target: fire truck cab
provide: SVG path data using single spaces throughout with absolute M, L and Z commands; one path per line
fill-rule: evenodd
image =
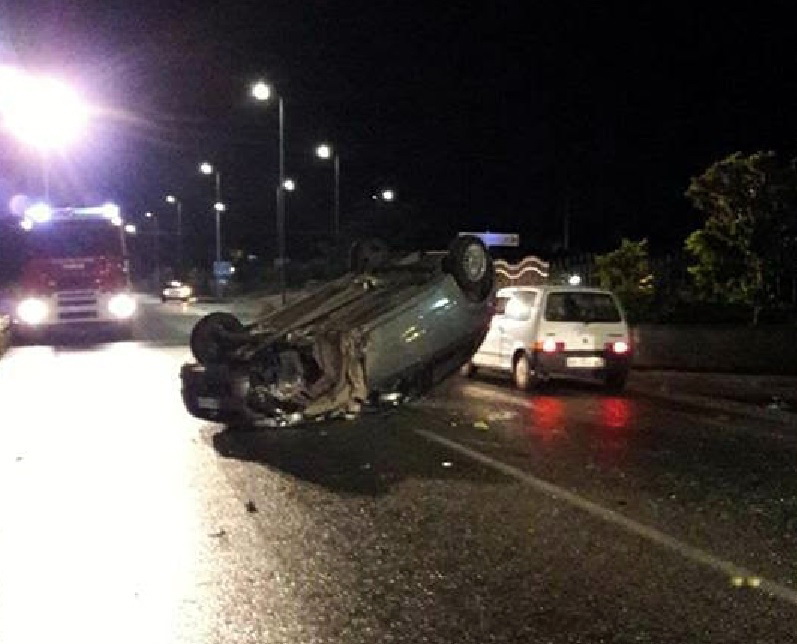
M 127 333 L 136 312 L 136 301 L 131 291 L 124 232 L 118 205 L 110 204 L 93 207 L 52 209 L 42 203 L 28 209 L 21 225 L 26 232 L 24 239 L 24 260 L 14 314 L 15 329 L 24 335 L 31 332 L 105 324 Z

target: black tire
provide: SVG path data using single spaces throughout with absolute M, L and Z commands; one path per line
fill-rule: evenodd
M 519 353 L 512 362 L 512 375 L 513 383 L 518 390 L 525 391 L 529 391 L 535 388 L 539 382 L 533 372 L 529 358 L 526 353 Z
M 482 302 L 492 293 L 495 277 L 492 259 L 487 248 L 481 240 L 473 236 L 460 236 L 453 241 L 449 247 L 448 254 L 445 261 L 444 268 L 452 275 L 467 298 L 475 302 Z
M 389 253 L 387 245 L 381 239 L 375 238 L 370 238 L 355 241 L 350 248 L 349 259 L 349 268 L 351 272 L 357 273 L 361 273 L 378 268 L 386 263 L 389 257 Z
M 244 326 L 234 315 L 224 312 L 215 312 L 201 318 L 193 328 L 190 338 L 190 347 L 193 355 L 200 364 L 210 364 L 224 362 L 230 343 L 224 340 L 219 332 L 238 333 L 244 331 Z
M 610 371 L 604 376 L 603 383 L 604 389 L 608 392 L 618 394 L 624 390 L 628 376 L 628 370 L 622 370 L 620 371 Z

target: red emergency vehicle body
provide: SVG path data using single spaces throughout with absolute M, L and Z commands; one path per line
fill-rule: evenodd
M 48 328 L 97 323 L 111 323 L 121 326 L 128 325 L 135 315 L 136 303 L 131 291 L 122 223 L 117 207 L 109 205 L 92 208 L 68 208 L 49 211 L 37 221 L 26 219 L 22 225 L 27 231 L 25 242 L 26 259 L 20 281 L 20 294 L 16 308 L 15 322 L 19 327 L 36 328 Z

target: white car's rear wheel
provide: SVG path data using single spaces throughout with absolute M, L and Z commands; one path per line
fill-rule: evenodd
M 523 353 L 517 355 L 513 363 L 513 367 L 512 372 L 514 385 L 520 390 L 525 391 L 531 390 L 536 382 L 535 374 L 534 376 L 527 354 Z

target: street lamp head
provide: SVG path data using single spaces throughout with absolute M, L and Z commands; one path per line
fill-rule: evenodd
M 272 87 L 263 80 L 259 80 L 251 85 L 250 92 L 253 98 L 258 101 L 267 101 L 272 97 L 273 91 Z
M 214 172 L 214 168 L 212 164 L 208 162 L 202 162 L 199 166 L 199 172 L 205 175 L 209 175 Z
M 383 189 L 380 194 L 382 200 L 387 202 L 391 202 L 395 200 L 395 191 L 392 189 Z
M 150 211 L 148 211 L 144 213 L 146 218 L 151 218 L 154 216 L 152 212 Z
M 174 204 L 178 201 L 177 200 L 175 196 L 170 194 L 165 197 L 165 200 L 167 203 Z
M 291 192 L 295 190 L 296 188 L 296 183 L 293 179 L 289 178 L 286 178 L 283 182 L 282 186 L 285 191 Z
M 124 229 L 127 234 L 134 235 L 137 233 L 137 229 L 135 225 L 133 224 L 126 224 Z
M 216 202 L 213 207 L 215 211 L 219 212 L 223 212 L 226 210 L 226 206 L 224 203 L 220 202 Z
M 326 143 L 322 143 L 316 147 L 315 152 L 316 156 L 321 159 L 327 160 L 331 158 L 333 154 L 333 150 L 332 146 Z

